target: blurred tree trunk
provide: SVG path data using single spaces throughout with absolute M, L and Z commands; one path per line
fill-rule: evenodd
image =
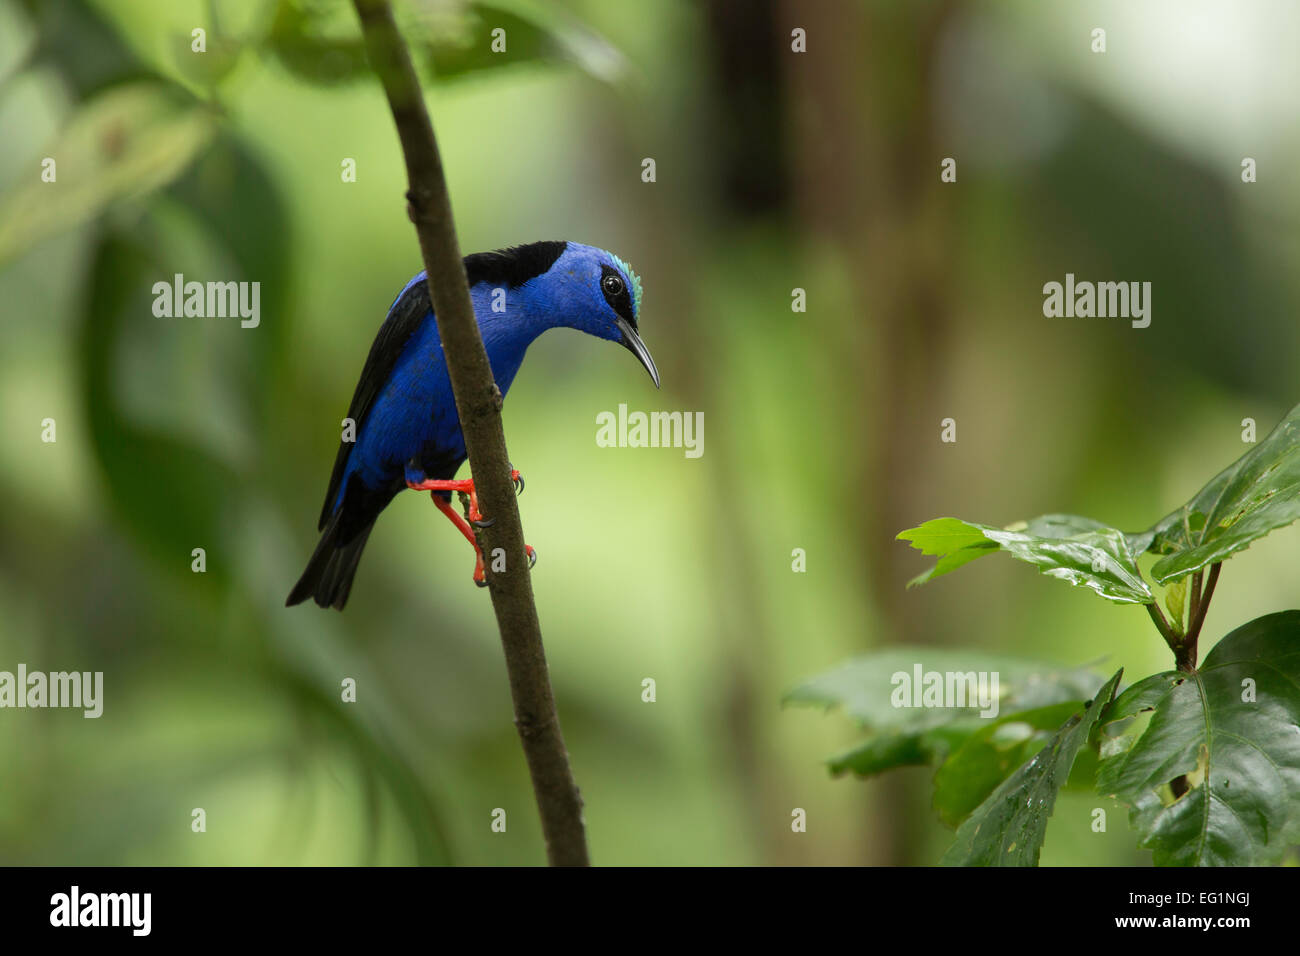
M 755 561 L 762 548 L 752 537 L 741 503 L 732 490 L 743 485 L 744 449 L 733 446 L 735 439 L 723 435 L 713 441 L 730 444 L 714 458 L 709 473 L 712 487 L 710 513 L 717 529 L 720 553 L 714 566 L 723 578 L 720 592 L 746 597 L 728 604 L 718 626 L 720 653 L 726 657 L 729 680 L 723 691 L 723 709 L 729 745 L 727 755 L 741 788 L 750 831 L 762 840 L 757 849 L 763 862 L 780 865 L 813 863 L 810 842 L 788 840 L 791 807 L 778 782 L 782 771 L 765 759 L 763 717 L 774 706 L 759 689 L 762 684 L 756 663 L 771 660 L 773 633 L 752 584 L 763 576 Z M 709 183 L 716 198 L 718 220 L 738 236 L 740 227 L 752 221 L 785 216 L 788 200 L 788 170 L 782 133 L 782 88 L 775 0 L 710 0 L 705 6 L 710 126 L 718 131 L 715 149 L 710 153 Z M 708 369 L 710 350 L 696 351 L 684 386 L 702 407 L 719 405 L 717 378 Z
M 911 478 L 938 451 L 939 413 L 930 386 L 945 373 L 950 310 L 946 241 L 952 230 L 947 202 L 940 202 L 939 159 L 931 140 L 929 75 L 935 42 L 953 4 L 925 5 L 919 10 L 818 0 L 708 0 L 704 5 L 708 90 L 699 121 L 711 132 L 709 154 L 691 158 L 702 163 L 707 180 L 696 196 L 666 181 L 628 212 L 656 242 L 646 271 L 687 276 L 700 269 L 718 241 L 743 240 L 746 224 L 782 223 L 793 238 L 790 255 L 831 253 L 852 278 L 859 309 L 841 316 L 807 314 L 824 340 L 829 384 L 844 411 L 843 444 L 825 450 L 840 463 L 841 486 L 824 490 L 844 517 L 844 538 L 862 542 L 862 579 L 880 613 L 871 644 L 923 641 L 942 630 L 903 612 L 904 551 L 892 538 L 908 516 L 926 511 Z M 754 562 L 761 549 L 732 490 L 744 482 L 745 449 L 730 447 L 725 432 L 714 432 L 709 468 L 709 543 L 720 550 L 710 562 L 713 587 L 739 599 L 722 603 L 715 624 L 730 683 L 721 689 L 731 762 L 760 859 L 770 863 L 805 863 L 827 847 L 817 841 L 788 840 L 789 787 L 764 755 L 765 717 L 774 704 L 764 693 L 761 669 L 777 639 L 752 584 L 763 577 Z M 700 321 L 689 283 L 669 284 L 656 293 L 656 311 L 663 335 L 696 343 L 668 358 L 663 377 L 694 408 L 720 405 L 713 356 L 727 343 L 711 340 L 716 322 Z M 894 775 L 873 783 L 859 861 L 876 864 L 933 863 L 918 852 L 917 827 L 928 818 L 929 795 L 910 777 Z M 639 161 L 644 147 L 627 142 L 611 145 L 619 166 Z M 701 201 L 711 205 L 717 233 L 697 236 Z M 790 30 L 807 30 L 808 53 L 792 53 Z
M 903 605 L 907 563 L 894 535 L 927 511 L 927 502 L 915 500 L 920 476 L 936 464 L 941 419 L 951 412 L 937 406 L 937 384 L 946 380 L 951 348 L 952 206 L 938 175 L 945 148 L 934 141 L 934 63 L 938 40 L 957 7 L 956 2 L 896 3 L 783 0 L 783 24 L 801 28 L 807 32 L 807 52 L 786 57 L 797 212 L 810 234 L 842 253 L 858 307 L 838 333 L 847 347 L 827 350 L 830 362 L 839 356 L 839 392 L 866 412 L 847 429 L 844 447 L 830 451 L 843 457 L 848 532 L 864 543 L 863 576 L 880 613 L 878 643 L 925 642 L 947 630 L 914 601 Z M 917 857 L 919 809 L 930 806 L 919 779 L 892 775 L 875 784 L 874 828 L 867 857 L 874 864 L 932 863 Z

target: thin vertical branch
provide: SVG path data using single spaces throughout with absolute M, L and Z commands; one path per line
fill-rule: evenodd
M 516 722 L 531 777 L 551 865 L 587 865 L 589 861 L 581 801 L 562 736 L 549 677 L 500 413 L 502 397 L 495 383 L 470 299 L 440 154 L 409 52 L 396 26 L 388 0 L 353 0 L 361 22 L 368 58 L 382 84 L 397 128 L 408 174 L 408 212 L 418 236 L 434 310 L 481 510 L 495 522 L 478 534 L 484 555 L 503 548 L 510 571 L 487 574 L 510 682 Z

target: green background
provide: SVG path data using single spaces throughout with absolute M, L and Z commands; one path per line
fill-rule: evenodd
M 564 330 L 538 340 L 504 407 L 510 453 L 529 485 L 521 505 L 552 676 L 598 864 L 936 863 L 953 836 L 932 811 L 925 768 L 867 781 L 830 778 L 823 762 L 859 736 L 845 716 L 780 706 L 789 688 L 859 651 L 909 642 L 1019 653 L 1073 665 L 1102 659 L 1132 681 L 1171 664 L 1142 609 L 1113 607 L 1000 557 L 912 592 L 903 584 L 928 564 L 892 536 L 945 513 L 999 525 L 1053 510 L 1084 514 L 1130 531 L 1148 527 L 1244 451 L 1241 420 L 1255 418 L 1260 438 L 1300 397 L 1296 222 L 1300 215 L 1300 136 L 1294 111 L 1300 10 L 1290 3 L 978 3 L 504 2 L 464 18 L 458 4 L 399 3 L 399 19 L 421 58 L 465 252 L 562 237 L 613 249 L 643 277 L 642 331 L 664 378 L 660 393 L 626 352 Z M 471 552 L 422 495 L 400 495 L 377 526 L 345 614 L 282 605 L 308 555 L 347 400 L 386 305 L 420 266 L 393 124 L 378 86 L 355 62 L 357 31 L 349 3 L 0 0 L 0 670 L 103 670 L 105 712 L 0 710 L 0 864 L 165 864 L 540 863 L 543 852 L 488 598 L 470 582 Z M 1201 647 L 1247 619 L 1295 605 L 1300 536 L 1283 531 L 1236 558 L 1223 575 Z M 1043 863 L 1147 864 L 1119 810 L 1091 794 L 1064 792 L 1048 831 Z M 151 285 L 173 275 L 261 282 L 262 323 L 153 317 Z M 1044 319 L 1041 287 L 1066 276 L 1153 283 L 1151 328 L 1115 319 Z M 597 448 L 596 414 L 629 408 L 704 412 L 704 451 Z M 507 26 L 507 54 L 487 53 L 490 28 Z M 58 159 L 58 183 L 38 181 L 43 157 Z M 189 52 L 193 27 L 209 30 L 207 54 Z M 1107 834 L 1090 831 L 1096 805 L 1110 809 Z M 358 703 L 339 701 L 342 678 L 357 680 Z M 1258 183 L 1240 181 L 1244 156 L 1258 160 Z M 957 183 L 940 182 L 942 158 L 957 159 Z M 1091 53 L 1091 29 L 1107 29 L 1107 53 Z M 807 30 L 807 53 L 790 52 L 792 28 Z M 192 808 L 205 808 L 207 833 L 190 832 Z M 807 833 L 791 833 L 792 809 L 807 810 Z M 507 810 L 507 833 L 490 831 L 493 808 Z M 357 182 L 340 182 L 343 158 L 357 160 Z M 938 440 L 946 417 L 957 420 L 957 443 Z M 207 573 L 191 572 L 193 547 L 206 549 Z M 807 312 L 791 312 L 792 289 L 807 290 Z M 657 182 L 641 182 L 643 158 L 656 159 Z M 806 549 L 807 572 L 791 572 L 793 548 Z M 57 420 L 57 442 L 41 442 L 43 419 Z

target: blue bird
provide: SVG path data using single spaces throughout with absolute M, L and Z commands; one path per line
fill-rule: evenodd
M 312 597 L 319 606 L 344 609 L 364 547 L 379 514 L 402 489 L 431 490 L 434 501 L 478 551 L 473 529 L 450 505 L 451 490 L 470 493 L 470 520 L 480 520 L 472 480 L 452 481 L 467 456 L 463 436 L 423 271 L 408 282 L 392 304 L 370 350 L 347 415 L 355 427 L 355 440 L 340 443 L 318 527 L 323 536 L 286 602 L 289 607 Z M 659 373 L 638 332 L 641 281 L 626 263 L 607 251 L 573 242 L 545 241 L 467 256 L 464 261 L 473 306 L 495 381 L 504 398 L 531 343 L 548 328 L 567 327 L 624 345 L 639 359 L 658 388 Z M 481 553 L 474 572 L 475 583 L 485 584 Z

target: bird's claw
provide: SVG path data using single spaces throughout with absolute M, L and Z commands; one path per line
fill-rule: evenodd
M 489 586 L 485 573 L 485 570 L 481 555 L 476 563 L 473 578 L 474 583 L 480 588 L 484 588 Z M 530 570 L 537 564 L 537 554 L 536 549 L 526 543 L 525 547 L 528 564 Z
M 479 587 L 489 587 L 482 554 L 472 529 L 486 529 L 495 525 L 495 518 L 484 517 L 479 511 L 477 497 L 472 480 L 428 479 L 414 480 L 408 475 L 407 484 L 411 489 L 431 491 L 434 502 L 457 527 L 475 550 L 476 562 L 473 577 L 474 583 Z M 455 512 L 450 502 L 439 497 L 439 492 L 458 492 L 467 514 L 463 517 Z M 511 466 L 511 479 L 515 485 L 517 494 L 523 493 L 524 481 L 518 471 Z M 525 543 L 525 549 L 530 571 L 536 565 L 537 554 L 535 549 Z

